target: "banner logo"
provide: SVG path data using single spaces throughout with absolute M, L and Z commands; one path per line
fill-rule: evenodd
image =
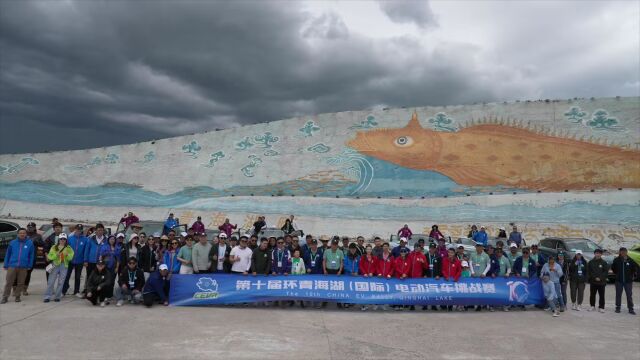
M 510 281 L 506 283 L 509 287 L 509 301 L 515 301 L 520 303 L 524 303 L 527 299 L 529 294 L 528 285 L 521 281 Z
M 196 286 L 201 290 L 201 292 L 197 292 L 193 294 L 193 299 L 203 299 L 218 298 L 218 284 L 216 280 L 208 277 L 202 277 L 197 280 Z

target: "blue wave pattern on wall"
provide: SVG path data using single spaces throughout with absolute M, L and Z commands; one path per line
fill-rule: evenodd
M 115 185 L 99 187 L 73 188 L 57 183 L 33 182 L 5 183 L 0 181 L 0 197 L 11 200 L 62 205 L 175 207 L 229 212 L 254 213 L 294 213 L 301 216 L 353 219 L 396 219 L 400 221 L 411 219 L 439 219 L 443 222 L 473 222 L 502 221 L 506 219 L 516 219 L 522 222 L 545 222 L 578 224 L 583 223 L 593 223 L 595 218 L 600 223 L 609 223 L 640 224 L 640 220 L 637 216 L 638 207 L 626 205 L 596 205 L 584 202 L 575 202 L 552 207 L 537 208 L 526 204 L 520 205 L 506 205 L 490 207 L 470 204 L 440 207 L 414 206 L 400 206 L 389 204 L 370 204 L 361 207 L 356 203 L 307 204 L 291 201 L 270 201 L 263 198 L 259 201 L 249 198 L 220 197 L 228 194 L 227 192 L 204 187 L 187 189 L 173 194 L 164 195 L 130 186 Z

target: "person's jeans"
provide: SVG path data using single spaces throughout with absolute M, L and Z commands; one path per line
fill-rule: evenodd
M 64 285 L 62 291 L 63 294 L 66 294 L 70 286 L 69 282 L 70 282 L 71 273 L 75 271 L 75 277 L 74 290 L 73 294 L 77 294 L 80 290 L 80 284 L 83 265 L 82 263 L 78 264 L 69 264 L 66 275 Z
M 554 312 L 556 311 L 556 303 L 557 299 L 547 299 L 547 303 L 553 313 Z
M 14 298 L 19 299 L 23 292 L 25 287 L 24 286 L 25 280 L 29 269 L 23 268 L 7 268 L 6 271 L 6 277 L 4 291 L 2 297 L 3 299 L 7 299 L 11 293 L 12 288 L 15 281 L 17 281 L 17 285 L 14 291 Z
M 62 263 L 59 265 L 54 267 L 50 274 L 48 279 L 46 292 L 43 299 L 48 300 L 51 296 L 55 289 L 55 299 L 60 299 L 62 295 L 62 291 L 66 277 L 67 272 L 67 268 Z
M 570 288 L 571 300 L 572 304 L 577 302 L 578 305 L 582 305 L 584 294 L 585 287 L 585 283 L 583 282 L 572 281 L 571 283 L 570 281 Z
M 621 305 L 622 292 L 624 291 L 626 295 L 628 309 L 631 310 L 634 308 L 632 297 L 632 291 L 633 283 L 631 282 L 624 283 L 616 281 L 615 286 L 616 292 L 615 301 L 616 309 L 620 309 Z
M 131 290 L 128 288 L 124 289 L 120 286 L 117 286 L 115 292 L 116 299 L 119 301 L 124 300 L 125 295 L 126 296 L 131 296 L 134 303 L 138 303 L 142 301 L 142 294 L 140 291 L 133 289 L 135 290 Z
M 566 282 L 561 282 L 560 285 L 563 303 L 564 306 L 566 307 L 569 301 L 568 297 L 567 296 L 567 282 L 565 281 Z
M 605 286 L 607 285 L 590 284 L 590 305 L 591 307 L 595 307 L 595 303 L 596 293 L 598 293 L 599 299 L 599 307 L 600 309 L 604 309 L 605 305 Z
M 554 285 L 556 293 L 558 296 L 557 300 L 559 305 L 561 309 L 565 307 L 565 303 L 563 297 L 561 293 L 561 284 L 559 283 L 554 283 Z
M 193 268 L 192 266 L 182 264 L 179 271 L 179 274 L 192 274 L 194 273 Z

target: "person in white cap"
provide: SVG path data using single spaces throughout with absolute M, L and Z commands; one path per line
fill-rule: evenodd
M 56 245 L 52 246 L 47 256 L 49 263 L 46 270 L 50 275 L 48 279 L 47 288 L 44 297 L 44 301 L 45 303 L 49 302 L 55 287 L 56 288 L 55 293 L 54 301 L 59 302 L 62 295 L 62 290 L 64 283 L 64 281 L 69 264 L 74 255 L 73 249 L 67 244 L 67 235 L 61 232 L 58 236 L 58 242 Z M 57 288 L 55 286 L 56 282 L 58 283 Z
M 165 306 L 169 305 L 169 291 L 170 287 L 169 270 L 167 264 L 161 264 L 158 271 L 152 273 L 143 288 L 143 302 L 146 307 L 151 307 L 154 302 L 160 302 Z
M 230 246 L 226 244 L 227 237 L 227 233 L 221 232 L 218 237 L 218 243 L 213 245 L 211 248 L 209 255 L 214 272 L 221 273 L 229 273 L 231 270 L 231 265 L 229 261 L 230 256 L 231 248 Z
M 518 257 L 522 256 L 522 254 L 519 250 L 517 244 L 513 243 L 512 242 L 509 246 L 509 252 L 504 255 L 509 259 L 510 265 L 512 268 L 515 262 L 515 261 Z
M 392 255 L 395 259 L 396 258 L 400 257 L 401 253 L 402 250 L 405 249 L 408 251 L 410 250 L 407 248 L 408 239 L 404 237 L 401 237 L 399 241 L 399 245 L 392 249 Z
M 497 237 L 498 238 L 507 238 L 506 230 L 505 227 L 500 227 L 499 230 Z
M 138 263 L 139 259 L 140 250 L 139 239 L 139 235 L 135 233 L 131 233 L 129 237 L 129 241 L 126 245 L 123 250 L 123 255 L 121 261 L 122 267 L 124 267 L 124 264 L 127 264 L 129 259 L 132 257 L 134 257 Z

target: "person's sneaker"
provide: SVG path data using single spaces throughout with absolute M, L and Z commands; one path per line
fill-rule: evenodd
M 75 295 L 76 297 L 81 299 L 83 298 L 83 294 L 81 293 L 76 293 Z
M 15 300 L 15 302 L 21 302 L 21 301 L 20 297 L 16 297 Z
M 29 294 L 27 290 L 24 290 L 23 292 L 23 296 L 29 296 Z
M 577 306 L 575 303 L 572 303 L 571 309 L 574 310 L 576 310 Z
M 54 302 L 60 302 L 60 299 L 54 299 Z
M 105 307 L 106 305 L 106 304 L 103 300 L 100 304 L 101 307 Z
M 4 304 L 8 302 L 8 299 L 6 298 L 2 298 L 2 301 L 1 299 L 0 304 Z
M 581 311 L 582 309 L 581 305 L 577 305 L 575 310 L 577 311 Z
M 559 315 L 558 311 L 555 311 L 552 316 L 554 317 L 558 317 Z
M 587 311 L 592 312 L 592 311 L 596 311 L 596 308 L 594 306 L 590 307 Z
M 48 303 L 51 301 L 48 299 L 44 299 L 43 301 L 44 303 Z
M 123 305 L 123 301 L 122 300 L 118 300 L 116 304 L 117 307 L 121 307 Z
M 620 308 L 616 308 L 615 311 L 615 313 L 620 313 Z
M 635 309 L 629 309 L 629 314 L 634 315 L 636 315 L 635 311 L 633 310 Z
M 502 309 L 506 312 L 509 312 L 509 307 L 504 307 L 504 309 Z
M 368 307 L 366 306 L 361 306 L 361 311 L 367 311 L 368 309 Z
M 490 312 L 495 312 L 495 311 L 494 307 L 491 307 L 489 308 Z
M 545 309 L 544 307 L 544 311 L 549 311 L 552 309 L 550 307 L 546 307 Z
M 605 309 L 601 308 L 599 310 L 600 313 L 605 313 Z
M 564 312 L 565 311 L 565 307 L 561 307 L 560 310 L 560 312 Z

